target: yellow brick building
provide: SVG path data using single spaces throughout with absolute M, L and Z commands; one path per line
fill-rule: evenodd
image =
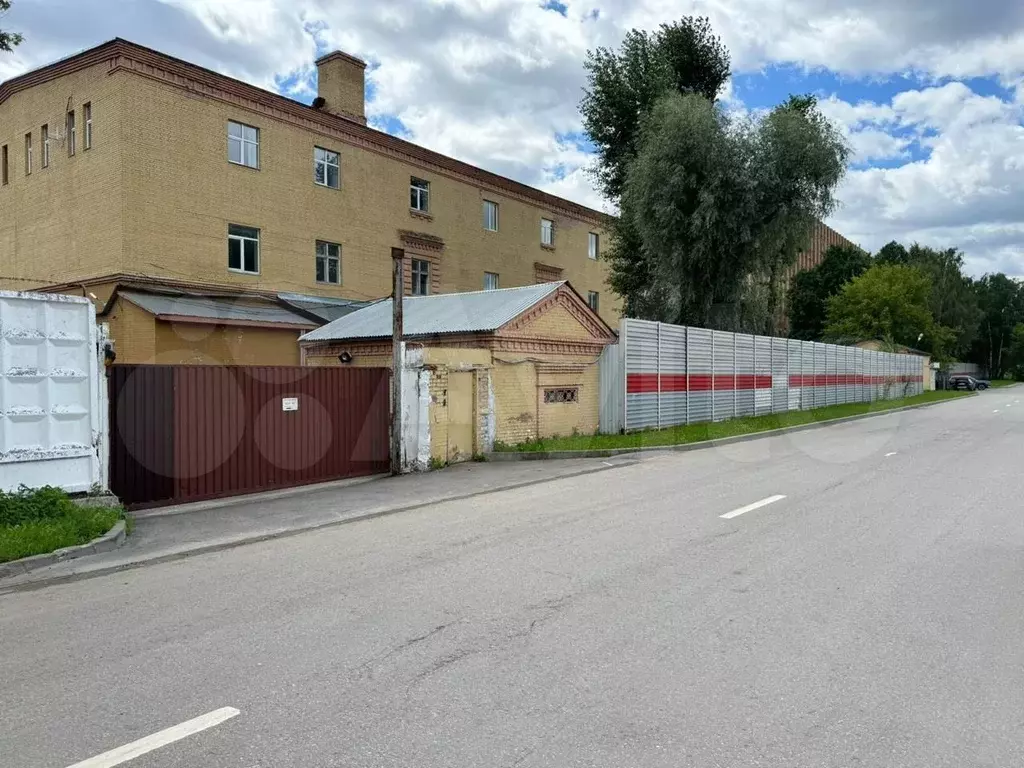
M 606 285 L 607 267 L 600 258 L 607 219 L 601 213 L 425 149 L 367 126 L 363 109 L 364 63 L 339 51 L 317 61 L 320 95 L 312 105 L 305 105 L 152 50 L 118 39 L 0 84 L 0 149 L 4 172 L 0 189 L 0 285 L 7 288 L 56 290 L 94 297 L 116 343 L 120 362 L 221 362 L 298 364 L 298 333 L 332 317 L 288 303 L 289 318 L 275 315 L 282 294 L 340 300 L 371 300 L 390 294 L 392 246 L 406 249 L 406 293 L 446 293 L 569 280 L 612 328 L 618 325 L 620 303 Z M 118 290 L 127 287 L 137 295 L 203 297 L 224 310 L 200 313 L 151 311 Z
M 420 394 L 426 407 L 430 458 L 442 462 L 460 461 L 491 450 L 496 442 L 511 444 L 557 435 L 592 434 L 598 430 L 600 407 L 599 359 L 606 346 L 616 340 L 612 331 L 568 283 L 561 282 L 493 291 L 406 298 L 404 304 L 406 345 L 425 374 Z M 391 366 L 391 301 L 364 308 L 302 336 L 303 364 L 314 366 Z

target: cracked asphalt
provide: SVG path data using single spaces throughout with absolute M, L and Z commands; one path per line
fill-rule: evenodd
M 694 453 L 652 455 L 640 463 L 183 560 L 0 597 L 0 764 L 17 768 L 62 768 L 224 706 L 238 708 L 240 715 L 130 761 L 131 768 L 251 768 L 591 766 L 651 768 L 689 766 L 919 766 L 923 768 L 1023 765 L 1024 759 L 1024 482 L 1019 468 L 1024 409 L 1016 387 L 941 406 Z M 719 516 L 778 494 L 786 497 L 726 521 Z

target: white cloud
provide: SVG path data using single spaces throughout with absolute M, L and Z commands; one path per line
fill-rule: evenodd
M 27 40 L 13 55 L 0 56 L 0 80 L 118 35 L 265 87 L 287 82 L 289 96 L 310 99 L 316 52 L 337 47 L 366 59 L 374 99 L 366 106 L 373 121 L 398 118 L 413 141 L 600 209 L 605 208 L 584 170 L 590 159 L 572 142 L 558 138 L 581 130 L 577 107 L 585 79 L 582 62 L 588 48 L 616 45 L 631 26 L 650 28 L 688 13 L 706 14 L 733 54 L 734 71 L 756 71 L 771 64 L 792 63 L 809 70 L 821 68 L 849 77 L 906 73 L 937 86 L 901 93 L 885 103 L 849 102 L 841 94 L 824 100 L 821 108 L 844 128 L 858 162 L 840 190 L 845 205 L 834 220 L 837 229 L 872 248 L 894 238 L 965 247 L 973 271 L 1002 268 L 1024 274 L 1024 128 L 1024 4 L 1014 0 L 641 0 L 566 0 L 567 15 L 543 9 L 537 0 L 195 0 L 15 0 L 4 26 L 24 32 Z M 976 94 L 965 84 L 943 78 L 997 76 L 1016 100 Z M 732 109 L 744 108 L 730 90 L 725 103 Z

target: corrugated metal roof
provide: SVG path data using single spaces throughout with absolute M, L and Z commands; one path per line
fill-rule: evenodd
M 311 314 L 320 319 L 321 323 L 327 323 L 349 314 L 369 305 L 370 302 L 357 300 L 335 298 L 293 293 L 280 293 L 277 298 L 287 306 Z
M 244 303 L 229 297 L 174 296 L 143 293 L 131 291 L 119 291 L 120 296 L 157 317 L 180 318 L 194 318 L 198 320 L 244 323 L 309 327 L 315 327 L 315 322 L 285 308 L 268 304 L 264 306 Z
M 409 337 L 442 334 L 494 331 L 558 289 L 565 282 L 556 282 L 505 289 L 404 298 L 404 334 Z M 300 340 L 308 342 L 390 337 L 392 332 L 392 300 L 386 299 L 361 309 L 302 336 Z

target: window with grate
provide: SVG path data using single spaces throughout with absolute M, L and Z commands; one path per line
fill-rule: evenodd
M 553 389 L 545 389 L 544 394 L 544 402 L 547 404 L 570 403 L 578 403 L 578 388 L 555 388 Z

